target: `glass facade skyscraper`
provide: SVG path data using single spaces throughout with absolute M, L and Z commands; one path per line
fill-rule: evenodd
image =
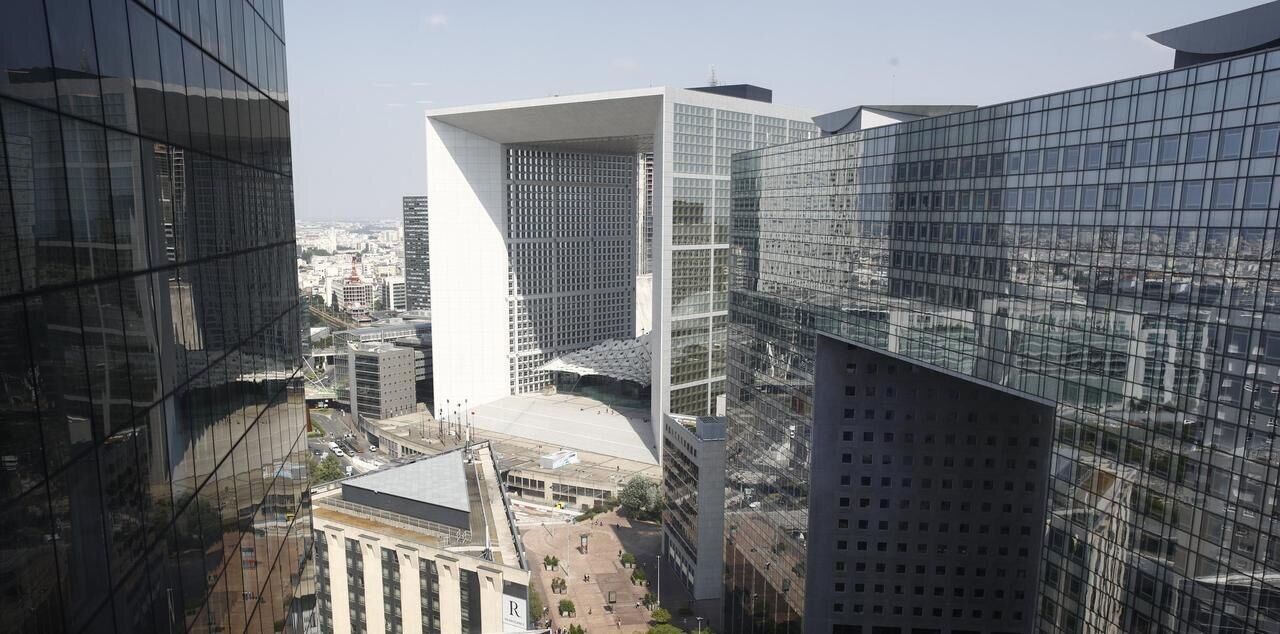
M 10 0 L 0 4 L 0 435 L 0 491 L 6 511 L 0 519 L 0 632 L 299 631 L 313 599 L 305 571 L 311 532 L 302 389 L 295 380 L 301 357 L 281 0 Z
M 1280 534 L 1277 521 L 1277 393 L 1280 389 L 1280 271 L 1275 268 L 1279 219 L 1280 51 L 1264 52 L 957 113 L 735 154 L 730 238 L 734 266 L 729 295 L 726 630 L 736 632 L 1274 632 L 1280 629 Z
M 426 196 L 404 196 L 402 200 L 403 214 L 403 233 L 405 264 L 405 297 L 407 310 L 430 310 L 430 275 L 428 202 Z

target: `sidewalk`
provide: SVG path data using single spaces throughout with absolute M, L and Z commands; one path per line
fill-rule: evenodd
M 614 632 L 643 633 L 649 628 L 650 611 L 637 604 L 647 592 L 655 592 L 655 567 L 661 532 L 656 525 L 634 524 L 613 512 L 582 523 L 549 522 L 544 525 L 523 526 L 521 530 L 533 575 L 533 584 L 541 596 L 553 629 L 578 624 L 592 633 Z M 622 567 L 619 554 L 624 549 L 635 554 L 646 570 L 650 586 L 636 585 L 629 580 L 633 569 Z M 573 600 L 576 610 L 575 617 L 560 617 L 557 610 L 559 601 L 566 598 Z M 550 589 L 551 580 L 557 577 L 564 578 L 568 585 L 565 594 L 553 594 Z M 541 562 L 548 555 L 560 558 L 560 570 L 546 571 Z M 588 554 L 580 553 L 579 544 L 583 534 L 588 535 Z M 611 591 L 615 596 L 615 602 L 611 607 L 607 601 Z M 680 584 L 671 576 L 672 591 Z M 665 596 L 672 592 L 663 587 Z

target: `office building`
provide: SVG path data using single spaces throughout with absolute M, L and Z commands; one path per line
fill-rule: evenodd
M 726 495 L 726 632 L 1274 632 L 1280 630 L 1275 428 L 1280 360 L 1280 271 L 1275 270 L 1280 126 L 1280 49 L 1280 3 L 1152 35 L 1177 50 L 1178 69 L 1013 102 L 878 125 L 866 116 L 856 130 L 738 154 L 733 163 L 733 282 L 730 297 Z M 859 109 L 817 118 L 827 134 L 846 130 Z
M 422 334 L 394 339 L 390 342 L 395 346 L 411 349 L 414 355 L 414 361 L 415 403 L 421 403 L 425 405 L 428 411 L 434 411 L 434 377 L 432 355 L 432 336 L 428 331 Z
M 484 404 L 513 395 L 540 392 L 552 382 L 546 365 L 563 355 L 613 339 L 632 340 L 644 329 L 635 306 L 651 305 L 653 388 L 649 420 L 652 452 L 659 452 L 663 413 L 709 415 L 716 396 L 723 393 L 723 363 L 727 300 L 730 155 L 736 151 L 816 136 L 810 113 L 772 104 L 770 91 L 748 86 L 721 86 L 704 89 L 650 88 L 445 109 L 427 112 L 428 196 L 449 215 L 436 217 L 430 234 L 433 290 L 451 299 L 434 307 L 437 402 Z M 643 265 L 637 251 L 651 250 L 650 266 Z M 637 297 L 637 288 L 647 289 L 650 274 L 652 297 Z
M 415 350 L 387 342 L 349 343 L 345 349 L 338 348 L 335 355 L 334 391 L 337 402 L 349 408 L 353 420 L 359 421 L 363 418 L 382 419 L 415 411 L 416 382 Z
M 429 311 L 431 307 L 430 280 L 429 216 L 426 196 L 404 196 L 402 200 L 405 266 L 405 286 L 407 309 Z
M 723 585 L 724 503 L 725 499 L 724 468 L 725 421 L 722 417 L 671 415 L 666 418 L 663 436 L 662 491 L 664 502 L 662 513 L 662 551 L 696 603 L 720 598 Z
M 314 492 L 315 534 L 320 630 L 337 634 L 364 632 L 437 632 L 443 634 L 473 634 L 527 631 L 533 622 L 528 612 L 529 571 L 489 445 L 482 443 L 340 481 Z
M 373 308 L 374 300 L 379 291 L 376 285 L 361 279 L 355 272 L 344 278 L 333 278 L 329 280 L 329 286 L 330 306 L 336 310 L 345 312 L 354 316 L 359 315 L 367 315 L 368 311 Z
M 4 503 L 0 630 L 30 632 L 303 631 L 313 591 L 303 573 L 312 538 L 305 461 L 303 394 L 296 380 L 301 359 L 282 8 L 277 0 L 219 3 L 217 12 L 197 11 L 195 5 L 111 0 L 73 3 L 13 0 L 0 3 L 0 339 L 0 497 Z
M 381 293 L 381 299 L 383 310 L 392 311 L 403 311 L 407 309 L 406 298 L 406 279 L 402 276 L 389 276 L 383 278 L 380 289 Z

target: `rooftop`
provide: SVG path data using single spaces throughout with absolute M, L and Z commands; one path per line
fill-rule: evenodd
M 467 512 L 471 510 L 462 456 L 462 452 L 455 451 L 343 480 L 343 488 L 357 488 L 431 505 Z
M 1231 13 L 1176 27 L 1148 35 L 1151 40 L 1175 50 L 1175 68 L 1198 64 L 1280 45 L 1280 1 L 1273 1 Z
M 660 86 L 656 87 L 548 97 L 436 109 L 426 112 L 426 118 L 453 126 L 501 144 L 525 144 L 552 147 L 567 143 L 566 149 L 603 152 L 634 152 L 652 150 L 654 135 L 660 132 L 664 99 L 697 105 L 764 114 L 807 121 L 814 113 L 803 109 L 789 108 L 758 100 L 706 91 Z
M 316 487 L 312 489 L 316 527 L 337 523 L 370 533 L 384 535 L 408 544 L 420 544 L 444 549 L 457 554 L 479 557 L 503 565 L 527 569 L 518 543 L 507 497 L 501 485 L 494 454 L 487 442 L 464 447 L 456 447 L 424 457 L 401 460 L 375 472 Z
M 593 446 L 587 449 L 574 449 L 578 455 L 579 462 L 559 469 L 544 469 L 539 464 L 540 457 L 568 447 L 549 438 L 528 438 L 501 432 L 477 428 L 474 434 L 492 448 L 499 470 L 517 469 L 528 474 L 545 474 L 550 477 L 570 475 L 585 480 L 604 482 L 621 474 L 627 477 L 637 472 L 657 480 L 662 475 L 650 452 L 645 452 L 648 457 L 643 460 L 634 460 L 603 453 Z M 447 434 L 444 443 L 436 436 L 442 424 L 419 413 L 366 422 L 381 429 L 386 436 L 414 450 L 429 454 L 442 453 L 458 446 L 459 440 Z M 580 399 L 584 402 L 599 404 L 589 399 Z

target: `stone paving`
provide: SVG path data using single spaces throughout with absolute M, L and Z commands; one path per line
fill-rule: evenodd
M 661 532 L 656 525 L 632 522 L 614 513 L 607 513 L 581 523 L 549 522 L 544 525 L 523 527 L 522 533 L 536 588 L 541 596 L 553 632 L 577 623 L 593 634 L 608 632 L 643 633 L 649 628 L 650 611 L 637 604 L 647 592 L 654 592 L 656 555 L 660 547 Z M 632 569 L 623 567 L 618 554 L 622 550 L 635 554 L 646 570 L 651 587 L 632 584 L 630 580 Z M 575 617 L 560 617 L 557 610 L 559 601 L 565 598 L 573 600 L 576 610 Z M 550 584 L 554 577 L 564 578 L 568 584 L 566 594 L 552 594 Z M 561 570 L 547 571 L 541 561 L 548 555 L 560 558 Z M 579 548 L 581 534 L 588 534 L 588 553 L 583 554 Z M 610 609 L 606 607 L 609 591 L 615 592 L 616 603 Z M 664 598 L 677 588 L 663 588 Z M 667 577 L 670 586 L 677 586 L 675 579 Z

